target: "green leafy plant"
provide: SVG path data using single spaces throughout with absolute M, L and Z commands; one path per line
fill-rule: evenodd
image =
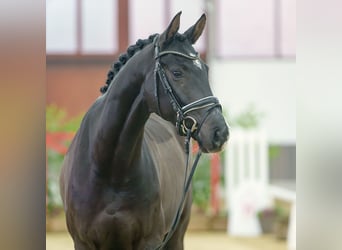
M 62 163 L 64 158 L 64 155 L 57 152 L 51 149 L 47 149 L 48 161 L 48 166 L 47 187 L 47 192 L 48 200 L 47 207 L 49 212 L 51 213 L 56 209 L 62 207 L 62 202 L 59 189 L 59 176 L 61 168 Z
M 230 123 L 233 127 L 237 127 L 245 129 L 253 129 L 259 127 L 261 120 L 265 117 L 264 113 L 257 111 L 254 105 L 253 104 L 249 104 L 246 109 L 235 117 L 231 117 L 230 119 Z
M 262 210 L 258 211 L 257 215 L 262 229 L 264 233 L 275 233 L 276 237 L 280 239 L 282 239 L 286 238 L 287 228 L 289 219 L 289 215 L 288 211 L 281 206 L 279 205 L 275 205 L 275 207 L 271 208 L 266 208 Z
M 83 116 L 83 114 L 72 118 L 67 118 L 67 114 L 65 110 L 60 108 L 55 105 L 50 105 L 46 107 L 46 139 L 47 168 L 47 206 L 48 212 L 52 213 L 58 210 L 62 207 L 62 203 L 60 194 L 59 189 L 59 176 L 65 153 L 69 144 L 70 144 L 72 137 L 79 127 Z
M 46 131 L 49 132 L 76 132 L 79 127 L 81 122 L 84 115 L 85 114 L 81 114 L 75 117 L 71 118 L 67 118 L 67 112 L 63 109 L 60 108 L 56 105 L 52 104 L 46 107 Z
M 206 211 L 208 207 L 209 203 L 208 202 L 210 198 L 210 157 L 207 155 L 202 155 L 202 157 L 199 163 L 193 178 L 193 201 L 196 205 L 199 208 L 204 211 Z

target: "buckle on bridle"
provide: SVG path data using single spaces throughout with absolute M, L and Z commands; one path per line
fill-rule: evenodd
M 180 135 L 185 136 L 189 133 L 194 136 L 200 130 L 202 125 L 212 110 L 217 107 L 222 111 L 222 107 L 219 103 L 217 98 L 212 96 L 209 96 L 202 98 L 195 101 L 186 105 L 179 109 L 180 108 L 174 107 L 177 112 L 176 127 Z M 190 112 L 202 109 L 207 108 L 207 110 L 202 119 L 198 121 L 192 116 L 188 115 Z
M 184 135 L 187 135 L 187 131 L 191 131 L 189 132 L 193 133 L 197 130 L 198 124 L 195 118 L 194 118 L 190 116 L 185 116 L 187 117 L 183 118 L 181 128 Z M 187 121 L 189 121 L 189 119 L 191 123 L 191 127 L 188 127 Z

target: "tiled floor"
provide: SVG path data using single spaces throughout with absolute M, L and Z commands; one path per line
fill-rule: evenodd
M 286 241 L 280 241 L 276 240 L 271 236 L 269 235 L 256 238 L 237 238 L 229 236 L 223 232 L 189 232 L 185 238 L 185 249 L 188 250 L 286 250 Z M 46 250 L 73 250 L 73 245 L 72 241 L 70 237 L 67 233 L 48 233 L 46 236 Z

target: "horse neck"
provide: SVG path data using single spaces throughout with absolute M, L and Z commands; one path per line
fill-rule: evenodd
M 138 54 L 131 58 L 121 70 L 105 94 L 103 101 L 103 106 L 96 132 L 93 155 L 96 163 L 106 175 L 111 171 L 113 175 L 118 177 L 123 175 L 133 167 L 140 156 L 144 129 L 144 126 L 150 114 L 148 107 L 144 98 L 143 87 L 147 72 L 153 71 L 153 51 L 150 45 Z

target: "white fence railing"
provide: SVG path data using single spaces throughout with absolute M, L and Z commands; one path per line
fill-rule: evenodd
M 259 222 L 257 218 L 257 212 L 262 209 L 271 205 L 268 192 L 269 178 L 268 155 L 268 146 L 266 134 L 263 130 L 240 130 L 232 129 L 227 148 L 227 155 L 225 160 L 226 199 L 229 212 L 228 234 L 239 236 L 258 236 L 261 232 Z

